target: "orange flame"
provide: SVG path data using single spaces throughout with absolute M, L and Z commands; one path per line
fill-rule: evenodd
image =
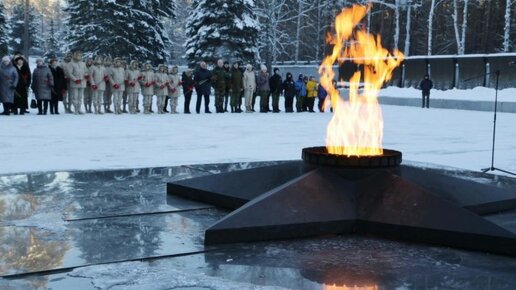
M 375 37 L 364 30 L 355 29 L 358 24 L 370 10 L 370 6 L 353 5 L 351 8 L 343 9 L 335 21 L 336 35 L 328 34 L 326 38 L 329 43 L 334 45 L 332 54 L 326 57 L 319 68 L 320 82 L 331 98 L 331 105 L 335 112 L 327 128 L 326 145 L 327 149 L 330 154 L 353 156 L 371 156 L 383 154 L 382 142 L 383 138 L 383 117 L 377 98 L 378 93 L 384 83 L 391 79 L 393 70 L 402 62 L 404 55 L 396 49 L 393 54 L 381 46 L 380 36 Z M 337 61 L 350 61 L 363 67 L 363 72 L 358 71 L 349 79 L 349 100 L 343 100 L 339 92 L 332 84 L 335 75 L 331 66 Z M 361 93 L 359 93 L 359 86 L 363 76 L 364 86 Z

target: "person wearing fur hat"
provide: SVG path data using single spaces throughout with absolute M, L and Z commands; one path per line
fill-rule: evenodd
M 13 106 L 13 114 L 18 114 L 18 108 L 21 115 L 28 113 L 28 90 L 30 86 L 31 82 L 31 72 L 29 66 L 27 62 L 21 53 L 17 53 L 19 54 L 15 54 L 13 64 L 19 76 L 19 80 L 16 88 L 14 101 Z
M 97 56 L 95 59 L 93 64 L 90 69 L 90 80 L 91 84 L 92 98 L 93 106 L 95 114 L 103 114 L 101 109 L 104 97 L 104 93 L 106 89 L 106 85 L 105 76 L 107 75 L 107 71 L 103 65 L 103 59 L 101 56 Z
M 255 112 L 254 111 L 252 107 L 252 103 L 253 95 L 256 90 L 256 77 L 251 64 L 247 64 L 246 69 L 246 70 L 243 74 L 244 94 L 246 110 L 246 114 L 247 113 Z
M 256 77 L 257 91 L 257 95 L 260 96 L 260 112 L 262 113 L 266 113 L 270 111 L 269 106 L 270 84 L 269 86 L 269 75 L 267 71 L 267 67 L 265 65 L 261 65 L 261 69 L 259 73 L 258 73 Z
M 130 114 L 137 114 L 137 102 L 141 88 L 139 82 L 142 76 L 140 71 L 138 61 L 132 60 L 128 69 L 126 72 L 126 90 L 128 97 L 128 105 Z
M 116 114 L 122 114 L 122 102 L 123 92 L 125 89 L 125 72 L 121 58 L 114 58 L 114 65 L 109 72 L 110 73 L 109 78 L 113 96 L 114 112 Z
M 169 84 L 169 88 L 168 95 L 170 99 L 170 112 L 173 114 L 177 114 L 177 108 L 179 96 L 179 90 L 181 83 L 180 78 L 178 72 L 178 68 L 175 64 L 170 70 L 170 74 L 168 76 Z
M 141 84 L 143 98 L 144 114 L 148 114 L 152 113 L 152 104 L 154 92 L 154 86 L 156 82 L 155 78 L 155 74 L 153 71 L 152 66 L 149 62 L 144 65 L 142 72 L 142 77 L 140 81 L 140 86 Z
M 59 114 L 59 110 L 58 107 L 59 101 L 63 101 L 63 94 L 66 90 L 66 83 L 64 70 L 59 66 L 56 58 L 52 58 L 50 61 L 49 68 L 51 72 L 53 77 L 54 83 L 52 91 L 52 97 L 50 103 L 50 114 Z
M 86 82 L 86 86 L 84 92 L 84 105 L 86 113 L 93 113 L 92 108 L 92 99 L 91 78 L 91 68 L 93 64 L 93 60 L 92 58 L 88 58 L 85 63 L 87 70 L 87 72 L 85 76 Z
M 37 67 L 35 69 L 33 73 L 32 80 L 31 88 L 34 93 L 37 100 L 38 110 L 38 115 L 45 115 L 47 114 L 49 102 L 51 101 L 52 95 L 52 91 L 54 83 L 53 76 L 49 68 L 45 64 L 42 58 L 36 60 Z
M 158 66 L 158 70 L 155 74 L 155 93 L 157 97 L 157 110 L 158 114 L 162 114 L 164 113 L 165 101 L 168 95 L 168 91 L 169 79 L 167 72 L 167 68 L 165 64 L 161 64 L 159 65 Z
M 76 50 L 73 54 L 73 60 L 70 66 L 70 90 L 73 108 L 75 114 L 83 114 L 81 108 L 84 96 L 84 92 L 86 85 L 87 77 L 89 73 L 84 62 L 82 60 L 82 52 Z
M 66 113 L 72 113 L 71 109 L 72 103 L 70 91 L 70 73 L 72 57 L 72 54 L 68 53 L 70 54 L 65 55 L 64 59 L 63 60 L 62 67 L 65 74 L 66 90 L 63 95 L 63 103 L 65 110 Z
M 2 57 L 2 62 L 0 66 L 0 100 L 3 104 L 4 111 L 3 114 L 8 115 L 10 114 L 11 108 L 14 102 L 14 95 L 17 83 L 18 83 L 18 74 L 11 61 L 11 57 L 7 56 Z
M 112 83 L 110 79 L 111 71 L 113 67 L 112 65 L 112 61 L 111 57 L 107 56 L 106 56 L 103 63 L 106 71 L 106 74 L 104 78 L 106 83 L 106 89 L 104 92 L 103 100 L 104 108 L 104 112 L 107 113 L 112 113 L 114 112 L 110 110 L 112 102 L 112 96 L 113 94 L 111 84 L 112 86 Z

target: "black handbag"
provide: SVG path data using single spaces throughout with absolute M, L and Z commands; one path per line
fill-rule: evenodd
M 35 99 L 31 99 L 30 106 L 30 108 L 34 109 L 37 108 L 37 103 Z

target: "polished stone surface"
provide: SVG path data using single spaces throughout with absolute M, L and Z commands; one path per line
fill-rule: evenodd
M 319 165 L 315 160 L 289 162 L 277 165 L 204 176 L 167 183 L 168 195 L 183 197 L 234 210 L 207 230 L 205 236 L 205 245 L 314 237 L 331 234 L 361 234 L 461 248 L 516 256 L 516 235 L 499 224 L 498 219 L 487 219 L 482 216 L 516 209 L 516 191 L 510 187 L 473 180 L 478 177 L 490 178 L 489 173 L 479 177 L 474 171 L 462 171 L 458 174 L 444 170 L 418 166 L 404 165 L 393 167 L 360 168 L 344 166 Z
M 324 285 L 353 286 L 367 286 L 376 285 L 381 289 L 516 289 L 516 258 L 356 236 L 337 236 L 276 242 L 227 245 L 203 247 L 204 231 L 228 212 L 205 204 L 189 201 L 176 197 L 167 201 L 166 182 L 275 164 L 276 162 L 255 163 L 217 164 L 146 169 L 80 172 L 51 172 L 0 176 L 0 285 L 0 289 L 202 289 L 324 289 Z M 513 179 L 480 176 L 462 176 L 460 171 L 452 172 L 458 176 L 508 188 L 516 188 Z M 485 216 L 511 231 L 516 232 L 516 211 Z

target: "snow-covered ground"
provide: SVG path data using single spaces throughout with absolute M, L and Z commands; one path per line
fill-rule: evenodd
M 450 89 L 452 90 L 431 90 L 431 99 L 463 100 L 480 101 L 494 101 L 495 97 L 495 90 L 490 88 L 482 87 L 478 87 L 468 90 Z M 411 88 L 388 87 L 381 91 L 380 96 L 392 97 L 419 98 L 421 94 L 421 91 L 417 89 Z M 498 101 L 502 102 L 516 102 L 516 88 L 509 88 L 498 91 Z
M 229 114 L 127 115 L 56 115 L 37 116 L 33 110 L 30 115 L 1 117 L 0 145 L 2 156 L 0 163 L 0 173 L 10 173 L 55 170 L 75 170 L 129 168 L 227 162 L 300 159 L 301 149 L 308 146 L 319 146 L 324 144 L 326 126 L 331 117 L 331 113 Z M 402 151 L 406 161 L 414 161 L 475 170 L 490 166 L 493 120 L 493 113 L 443 109 L 424 109 L 411 107 L 383 106 L 385 129 L 383 147 Z M 516 114 L 498 113 L 495 166 L 516 172 Z M 454 91 L 434 92 L 433 97 L 461 97 L 471 99 L 492 98 L 493 89 L 478 89 L 460 92 Z M 390 88 L 385 91 L 400 96 L 419 96 L 419 92 L 411 89 L 400 90 L 395 88 Z M 516 91 L 512 89 L 502 91 L 501 95 L 511 91 Z

